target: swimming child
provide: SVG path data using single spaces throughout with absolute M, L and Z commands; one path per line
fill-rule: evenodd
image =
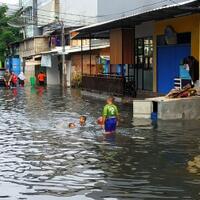
M 107 100 L 107 104 L 105 105 L 103 109 L 102 120 L 102 128 L 103 126 L 105 130 L 105 134 L 114 134 L 116 130 L 117 124 L 118 126 L 119 114 L 118 109 L 116 105 L 114 105 L 114 99 L 113 97 L 109 97 Z
M 86 124 L 86 120 L 87 120 L 86 116 L 80 116 L 79 124 L 82 126 L 85 126 Z
M 75 123 L 69 123 L 68 128 L 72 129 L 75 128 L 76 128 L 76 127 Z
M 86 124 L 86 120 L 87 120 L 86 116 L 80 116 L 79 122 L 80 126 L 85 126 Z M 71 129 L 76 128 L 76 124 L 74 123 L 69 123 L 68 127 Z

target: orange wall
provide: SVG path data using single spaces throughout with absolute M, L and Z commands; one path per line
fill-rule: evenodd
M 110 48 L 103 48 L 105 49 L 95 50 L 97 51 L 92 51 L 92 70 L 92 74 L 96 74 L 97 61 L 96 58 L 100 56 L 110 56 Z M 71 57 L 72 62 L 73 70 L 80 74 L 81 72 L 81 53 L 75 53 L 77 54 L 73 54 Z M 83 52 L 83 73 L 86 74 L 90 74 L 90 56 L 88 52 Z
M 112 29 L 110 32 L 110 63 L 113 64 L 133 64 L 134 62 L 134 50 L 133 52 L 134 46 L 134 33 L 135 33 L 134 29 Z

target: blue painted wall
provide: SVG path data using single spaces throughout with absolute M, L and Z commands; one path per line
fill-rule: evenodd
M 12 58 L 12 67 L 11 71 L 12 71 L 17 75 L 19 75 L 21 71 L 21 63 L 19 58 Z
M 6 61 L 6 69 L 7 69 L 13 72 L 17 75 L 19 75 L 19 74 L 21 71 L 21 62 L 19 58 L 15 58 L 11 57 L 9 58 L 7 58 Z
M 158 47 L 157 62 L 157 79 L 158 93 L 165 94 L 167 94 L 174 86 L 174 78 L 179 77 L 179 67 L 181 60 L 190 55 L 191 55 L 191 49 L 190 45 L 174 45 L 172 46 L 166 46 Z

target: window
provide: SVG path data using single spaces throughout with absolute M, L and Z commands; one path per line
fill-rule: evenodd
M 138 38 L 140 39 L 136 39 L 135 46 L 135 64 L 139 65 L 138 66 L 138 68 L 143 68 L 144 70 L 148 70 L 153 68 L 153 39 L 151 38 Z

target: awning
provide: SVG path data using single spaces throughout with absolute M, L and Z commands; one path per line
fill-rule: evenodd
M 143 13 L 134 13 L 131 15 L 125 17 L 121 17 L 116 19 L 103 22 L 95 24 L 81 28 L 71 31 L 72 39 L 76 39 L 97 38 L 104 38 L 109 37 L 109 30 L 117 28 L 134 28 L 135 26 L 148 21 L 154 21 L 166 19 L 180 17 L 178 16 L 190 15 L 194 13 L 199 13 L 200 11 L 200 1 L 198 0 L 189 0 L 184 2 L 165 6 L 151 10 L 148 11 Z M 73 34 L 75 33 L 73 32 L 77 33 L 79 34 Z
M 48 30 L 44 32 L 43 35 L 46 36 L 50 36 L 54 31 L 55 30 Z
M 26 60 L 25 65 L 27 67 L 32 67 L 38 65 L 42 64 L 41 63 L 41 61 L 30 60 Z
M 54 55 L 58 53 L 59 50 L 58 49 L 54 49 L 54 50 L 42 52 L 40 53 L 41 55 L 50 54 L 54 54 Z
M 77 53 L 83 51 L 83 52 L 86 51 L 90 51 L 90 47 L 88 46 L 83 46 L 82 50 L 81 47 L 73 47 L 66 51 L 67 54 Z M 92 50 L 96 50 L 109 48 L 111 46 L 109 44 L 105 44 L 105 45 L 92 46 L 91 49 Z
M 65 53 L 63 54 L 67 55 L 80 52 L 83 51 L 89 51 L 90 49 L 89 45 L 84 45 L 81 50 L 81 46 L 74 47 L 68 46 L 65 47 Z M 91 48 L 91 50 L 96 50 L 108 48 L 110 47 L 110 44 L 103 44 L 99 45 L 100 44 L 96 45 L 93 45 Z M 49 51 L 48 54 L 49 54 L 57 55 L 63 55 L 62 48 L 63 47 L 57 47 L 57 51 L 56 54 L 55 53 L 53 54 L 53 52 L 56 52 L 54 51 Z M 44 54 L 43 52 L 42 54 Z
M 34 56 L 34 60 L 35 59 L 41 58 L 41 55 L 38 55 Z

